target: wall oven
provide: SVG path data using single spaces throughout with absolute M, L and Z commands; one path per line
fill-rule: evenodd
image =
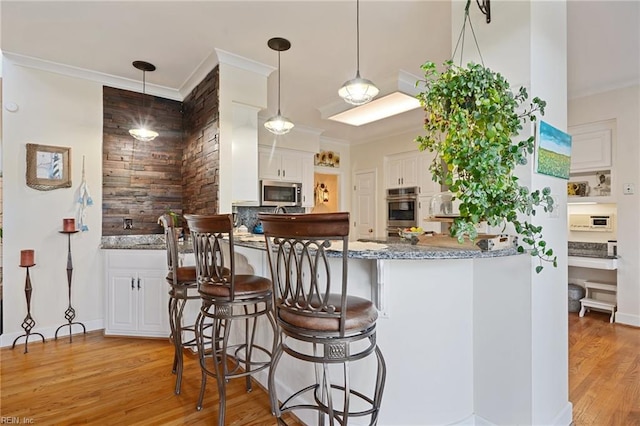
M 261 206 L 301 206 L 301 183 L 264 180 L 260 181 Z
M 387 236 L 398 236 L 398 228 L 402 228 L 418 226 L 418 187 L 409 187 L 407 188 L 400 188 L 388 189 L 386 198 L 387 208 Z

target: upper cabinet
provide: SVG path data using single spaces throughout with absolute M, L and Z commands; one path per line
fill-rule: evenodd
M 260 147 L 259 152 L 259 176 L 261 180 L 277 180 L 295 182 L 302 182 L 303 173 L 302 162 L 303 155 L 298 152 L 280 149 L 273 149 Z
M 275 180 L 302 183 L 302 207 L 314 207 L 313 191 L 314 187 L 314 165 L 313 158 L 314 154 L 310 152 L 299 151 L 284 149 L 274 149 L 264 146 L 259 146 L 259 180 Z
M 416 153 L 411 153 L 409 154 L 400 154 L 389 156 L 387 158 L 387 188 L 411 187 L 418 186 L 418 159 Z
M 572 138 L 570 177 L 567 190 L 568 190 L 568 202 L 588 202 L 611 203 L 615 202 L 613 191 L 615 180 L 615 122 L 613 120 L 568 127 Z
M 440 185 L 432 180 L 432 176 L 429 168 L 431 164 L 434 154 L 428 151 L 420 152 L 415 150 L 410 152 L 390 155 L 385 158 L 386 164 L 386 175 L 385 180 L 387 188 L 412 187 L 418 187 L 420 195 L 432 195 L 441 191 Z
M 594 171 L 602 169 L 610 169 L 612 165 L 612 133 L 611 129 L 602 129 L 572 134 L 571 172 Z M 570 128 L 570 132 L 575 130 Z

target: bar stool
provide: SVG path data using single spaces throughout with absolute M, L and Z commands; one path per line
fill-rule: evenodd
M 231 378 L 246 377 L 246 388 L 249 393 L 252 389 L 251 375 L 268 368 L 276 346 L 276 326 L 272 309 L 272 284 L 270 279 L 254 275 L 240 275 L 235 272 L 233 226 L 232 214 L 220 215 L 185 215 L 193 242 L 198 290 L 202 302 L 200 312 L 196 321 L 196 335 L 202 375 L 202 383 L 197 408 L 201 410 L 206 384 L 207 376 L 216 377 L 219 395 L 219 406 L 218 425 L 224 426 L 226 394 L 226 382 Z M 271 349 L 255 343 L 256 337 L 257 321 L 258 317 L 266 317 L 273 333 L 273 341 Z M 214 340 L 212 349 L 207 355 L 203 347 L 205 319 L 213 320 L 212 336 Z M 228 241 L 229 253 L 225 258 L 224 240 Z M 232 329 L 234 324 L 238 325 L 237 329 Z
M 183 314 L 185 306 L 188 300 L 199 300 L 200 298 L 197 292 L 196 273 L 195 266 L 180 266 L 178 248 L 178 241 L 175 231 L 173 217 L 168 214 L 164 214 L 157 220 L 164 228 L 167 253 L 167 265 L 168 271 L 166 279 L 170 287 L 168 308 L 170 328 L 171 333 L 170 338 L 174 345 L 174 357 L 172 373 L 176 375 L 175 394 L 180 394 L 181 390 L 183 367 L 183 348 L 196 349 L 195 328 L 193 324 L 189 325 L 183 325 Z M 184 333 L 190 333 L 189 338 L 183 339 Z
M 268 386 L 273 410 L 282 425 L 281 415 L 294 410 L 310 409 L 318 411 L 318 424 L 324 424 L 325 417 L 344 426 L 354 417 L 369 417 L 369 425 L 377 424 L 386 377 L 386 365 L 382 354 L 376 343 L 376 329 L 377 311 L 371 301 L 347 294 L 349 213 L 299 214 L 269 214 L 260 213 L 258 217 L 263 226 L 274 289 L 276 320 L 281 334 L 278 346 L 273 357 Z M 275 380 L 283 353 L 314 365 L 315 381 L 294 392 L 280 403 L 276 390 Z M 350 365 L 375 353 L 377 361 L 375 383 L 369 391 L 351 388 Z M 331 373 L 335 373 L 335 366 L 342 366 L 342 380 L 332 381 Z M 332 241 L 342 244 L 342 252 L 328 253 Z

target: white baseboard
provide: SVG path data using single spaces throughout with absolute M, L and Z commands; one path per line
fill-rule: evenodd
M 617 323 L 638 327 L 640 327 L 640 316 L 636 315 L 626 314 L 618 311 L 615 315 L 615 322 Z
M 567 426 L 571 425 L 573 421 L 572 412 L 573 407 L 572 403 L 568 401 L 564 408 L 560 411 L 552 421 L 549 425 L 558 426 Z
M 10 333 L 3 333 L 0 337 L 0 347 L 12 346 L 15 339 L 26 334 L 23 330 Z M 46 340 L 55 339 L 55 333 L 59 326 L 50 326 L 52 327 L 38 328 L 31 330 L 31 334 L 36 333 L 42 334 Z M 100 319 L 101 320 L 83 321 L 82 322 L 85 326 L 87 332 L 104 329 L 104 320 Z M 58 340 L 69 335 L 68 327 L 64 327 L 58 334 Z M 82 334 L 82 327 L 75 324 L 72 328 L 72 335 Z M 29 343 L 42 343 L 42 339 L 38 336 L 29 337 Z M 25 342 L 25 337 L 19 339 L 16 343 L 17 346 L 22 346 Z

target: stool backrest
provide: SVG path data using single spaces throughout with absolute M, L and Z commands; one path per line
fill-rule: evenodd
M 231 214 L 222 214 L 218 215 L 184 215 L 187 222 L 193 244 L 198 288 L 207 285 L 223 286 L 229 289 L 229 302 L 234 300 L 235 275 L 234 256 L 233 221 Z M 223 239 L 228 241 L 230 255 L 226 260 L 223 248 Z
M 163 226 L 164 230 L 167 253 L 167 266 L 169 273 L 173 278 L 174 284 L 178 285 L 178 274 L 176 272 L 179 266 L 178 241 L 175 232 L 174 221 L 172 216 L 168 214 L 164 214 L 158 218 L 158 222 Z
M 349 213 L 339 213 L 313 214 L 259 214 L 258 218 L 262 223 L 266 241 L 274 291 L 276 309 L 289 311 L 296 314 L 327 320 L 336 320 L 340 336 L 344 336 L 346 314 Z M 337 239 L 342 245 L 342 254 L 330 257 L 337 258 L 334 264 L 341 267 L 341 277 L 334 284 L 327 250 Z M 336 297 L 329 298 L 331 294 L 340 296 L 340 306 L 336 306 Z

